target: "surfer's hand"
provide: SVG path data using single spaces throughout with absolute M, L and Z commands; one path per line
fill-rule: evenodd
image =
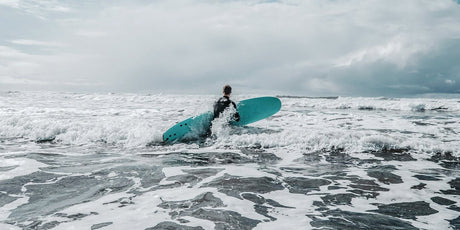
M 236 122 L 237 122 L 240 120 L 240 116 L 239 113 L 235 113 L 234 116 Z

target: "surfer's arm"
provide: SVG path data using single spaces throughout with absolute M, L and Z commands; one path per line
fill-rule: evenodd
M 234 115 L 235 121 L 238 122 L 240 120 L 240 116 L 238 112 L 237 111 Z
M 236 122 L 238 122 L 240 120 L 240 116 L 237 110 L 237 108 L 236 104 L 232 101 L 232 104 L 235 109 L 236 113 L 235 111 L 234 117 Z

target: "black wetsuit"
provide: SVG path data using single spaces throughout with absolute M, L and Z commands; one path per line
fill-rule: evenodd
M 224 110 L 230 106 L 231 103 L 235 109 L 237 108 L 235 103 L 228 98 L 230 97 L 224 96 L 220 98 L 215 102 L 214 107 L 214 119 L 220 116 L 220 115 Z M 235 121 L 239 121 L 239 117 L 240 119 L 238 112 L 236 112 L 234 116 L 235 117 Z

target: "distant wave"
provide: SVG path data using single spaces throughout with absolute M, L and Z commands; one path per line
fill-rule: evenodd
M 358 110 L 367 110 L 371 111 L 372 110 L 376 110 L 377 108 L 373 106 L 358 106 Z
M 279 96 L 284 100 L 290 100 L 298 106 L 315 108 L 316 109 L 336 109 L 345 110 L 352 109 L 366 111 L 401 111 L 424 112 L 430 111 L 435 112 L 460 112 L 460 103 L 454 99 L 439 99 L 407 98 L 379 98 L 357 97 L 319 97 L 297 96 Z M 297 100 L 302 99 L 304 100 Z
M 424 112 L 426 111 L 426 107 L 425 109 L 426 105 L 424 104 L 420 104 L 412 106 L 412 109 L 410 110 L 417 112 Z
M 294 98 L 292 99 L 298 98 L 315 99 L 324 99 L 335 100 L 339 98 L 338 96 L 328 96 L 320 97 L 322 96 L 317 97 L 313 96 L 297 96 L 283 95 L 279 95 L 276 97 L 281 98 Z

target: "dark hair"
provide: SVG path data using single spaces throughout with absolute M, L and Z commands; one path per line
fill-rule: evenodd
M 223 89 L 224 94 L 231 94 L 232 90 L 231 86 L 229 85 L 225 85 Z

